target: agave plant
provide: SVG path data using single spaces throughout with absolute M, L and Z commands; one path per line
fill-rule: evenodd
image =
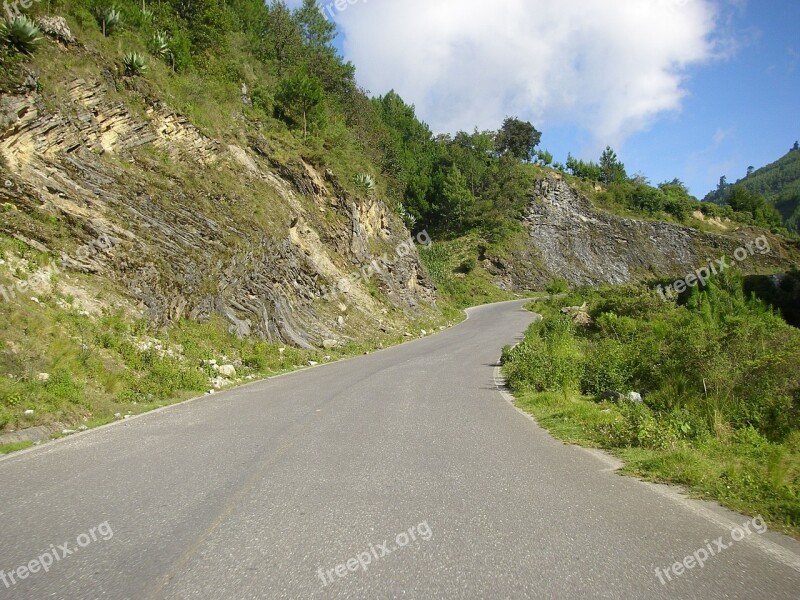
M 40 30 L 34 22 L 24 15 L 20 15 L 0 24 L 0 39 L 5 44 L 24 54 L 29 55 L 33 53 L 43 39 L 40 35 Z
M 150 48 L 153 55 L 161 59 L 168 57 L 171 52 L 169 45 L 169 39 L 166 31 L 162 31 L 154 34 L 151 40 Z
M 148 69 L 144 58 L 140 53 L 133 51 L 125 54 L 123 58 L 123 64 L 125 68 L 125 75 L 138 76 L 143 74 Z
M 148 22 L 152 22 L 154 17 L 154 14 L 152 10 L 143 7 L 141 10 L 141 15 L 144 21 Z
M 374 193 L 376 188 L 376 184 L 375 179 L 371 176 L 367 174 L 360 174 L 354 177 L 354 182 L 357 188 L 365 193 L 370 194 Z
M 407 211 L 407 209 L 401 204 L 397 204 L 397 211 L 399 215 L 409 230 L 413 230 L 417 222 L 417 220 L 415 216 Z
M 114 5 L 100 10 L 98 18 L 102 27 L 102 32 L 105 37 L 109 35 L 122 23 L 122 17 L 120 12 Z
M 175 56 L 172 50 L 169 46 L 169 37 L 167 31 L 162 31 L 154 34 L 150 44 L 151 53 L 158 58 L 165 60 L 171 60 L 173 73 L 175 69 Z

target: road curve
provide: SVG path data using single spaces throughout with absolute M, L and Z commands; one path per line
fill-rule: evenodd
M 731 533 L 730 526 L 748 519 L 705 503 L 682 499 L 672 491 L 616 475 L 603 457 L 555 441 L 507 401 L 495 386 L 494 371 L 501 346 L 518 340 L 533 317 L 518 301 L 470 310 L 470 320 L 443 333 L 364 357 L 296 373 L 165 409 L 0 460 L 0 599 L 90 598 L 133 599 L 409 598 L 800 598 L 800 543 L 769 532 Z M 703 568 L 674 568 L 662 584 L 654 569 L 666 569 L 687 557 L 704 560 Z

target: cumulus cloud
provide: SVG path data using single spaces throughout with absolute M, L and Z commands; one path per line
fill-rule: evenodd
M 589 132 L 597 144 L 621 144 L 628 135 L 646 128 L 658 114 L 679 109 L 686 92 L 684 76 L 688 67 L 715 57 L 713 34 L 718 16 L 710 0 L 445 0 L 355 0 L 335 17 L 345 37 L 344 55 L 357 66 L 359 82 L 376 95 L 394 89 L 416 107 L 419 115 L 437 132 L 479 128 L 496 129 L 506 115 L 517 115 L 545 128 L 548 123 L 570 124 Z

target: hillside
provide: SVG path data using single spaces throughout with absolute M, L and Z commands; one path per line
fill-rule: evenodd
M 509 117 L 499 130 L 436 136 L 395 92 L 373 99 L 356 85 L 353 66 L 344 62 L 332 46 L 334 31 L 311 0 L 294 12 L 278 1 L 266 6 L 258 0 L 105 4 L 87 0 L 69 0 L 54 6 L 33 5 L 41 32 L 26 20 L 4 24 L 0 54 L 0 318 L 6 345 L 0 349 L 0 434 L 39 427 L 41 437 L 122 418 L 192 395 L 378 348 L 437 330 L 461 318 L 460 307 L 541 291 L 560 278 L 576 285 L 651 281 L 684 274 L 768 234 L 743 222 L 724 222 L 705 217 L 679 181 L 656 187 L 628 179 L 619 163 L 583 179 L 532 161 L 541 135 L 532 125 Z M 748 274 L 773 274 L 799 263 L 797 246 L 769 233 L 769 252 L 752 253 L 740 266 Z
M 777 209 L 783 219 L 785 226 L 791 231 L 800 232 L 800 148 L 796 145 L 784 156 L 777 161 L 762 168 L 753 171 L 743 178 L 732 184 L 723 181 L 718 188 L 707 195 L 705 200 L 719 204 L 724 204 L 729 202 L 733 188 L 738 187 L 763 197 L 769 204 Z

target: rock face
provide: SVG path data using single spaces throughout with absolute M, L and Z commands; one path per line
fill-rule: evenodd
M 0 224 L 3 234 L 22 236 L 58 257 L 67 270 L 91 273 L 122 290 L 154 325 L 165 325 L 183 318 L 206 320 L 217 314 L 227 321 L 233 333 L 304 347 L 320 346 L 324 340 L 344 338 L 336 326 L 342 303 L 355 318 L 353 336 L 378 328 L 377 315 L 389 305 L 410 316 L 434 302 L 433 285 L 414 251 L 372 279 L 383 297 L 376 299 L 359 284 L 334 301 L 322 299 L 324 289 L 372 260 L 374 252 L 389 252 L 411 238 L 401 221 L 381 200 L 355 198 L 346 192 L 333 171 L 321 171 L 299 159 L 279 160 L 268 141 L 251 132 L 245 144 L 224 144 L 207 136 L 157 98 L 145 81 L 118 80 L 107 70 L 91 80 L 66 78 L 55 86 L 48 82 L 48 100 L 33 85 L 0 99 L 0 194 L 0 203 L 11 204 L 15 218 Z M 47 218 L 62 224 L 58 232 L 42 225 Z
M 68 26 L 67 22 L 63 17 L 57 16 L 41 16 L 36 21 L 41 31 L 45 34 L 53 38 L 66 45 L 76 43 L 76 40 Z
M 555 173 L 536 182 L 523 218 L 526 238 L 512 254 L 504 259 L 485 257 L 484 266 L 495 275 L 501 285 L 518 289 L 541 289 L 555 277 L 563 278 L 576 285 L 620 284 L 667 276 L 682 277 L 724 256 L 732 257 L 737 249 L 753 243 L 763 232 L 747 228 L 725 235 L 716 235 L 669 223 L 624 218 L 595 210 L 590 201 Z M 777 270 L 788 265 L 800 255 L 796 246 L 788 246 L 778 238 L 769 235 L 770 252 L 762 255 L 759 251 L 738 264 L 744 271 Z

